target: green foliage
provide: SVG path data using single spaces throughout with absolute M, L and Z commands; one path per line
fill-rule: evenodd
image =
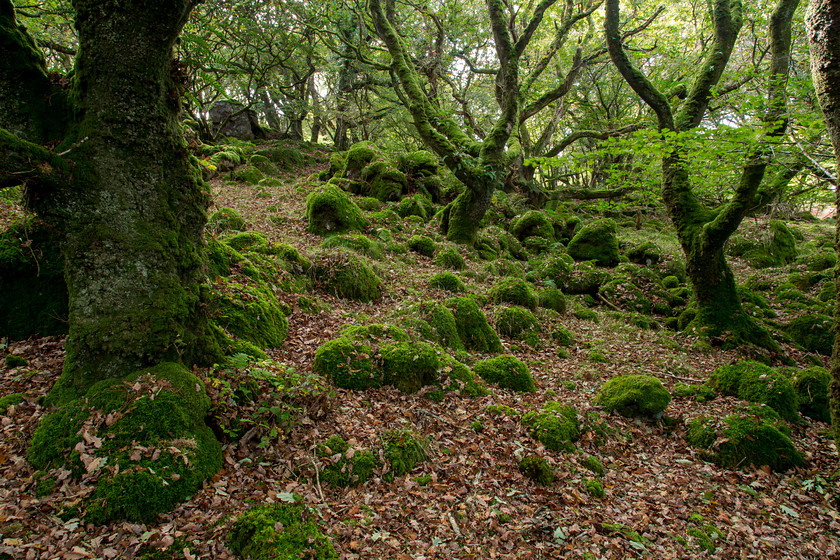
M 501 341 L 498 335 L 490 326 L 485 315 L 479 308 L 474 299 L 467 297 L 454 297 L 446 300 L 445 304 L 452 312 L 455 319 L 459 337 L 467 349 L 483 353 L 497 353 L 502 351 Z
M 519 464 L 520 472 L 525 476 L 533 481 L 540 486 L 548 486 L 554 483 L 555 478 L 555 474 L 553 469 L 544 458 L 534 455 L 530 455 L 523 458 Z
M 569 451 L 574 449 L 574 443 L 580 438 L 581 430 L 581 424 L 578 418 L 577 413 L 573 406 L 555 401 L 548 401 L 540 412 L 532 411 L 523 416 L 522 423 L 528 430 L 530 436 L 539 441 L 548 449 L 555 451 Z
M 316 522 L 316 517 L 308 507 L 298 504 L 298 497 L 292 497 L 290 503 L 263 504 L 252 508 L 240 516 L 233 524 L 228 535 L 227 544 L 233 553 L 242 558 L 248 558 L 252 560 L 264 560 L 284 558 L 292 559 L 319 560 L 337 559 L 339 557 L 328 537 L 323 535 Z
M 344 191 L 332 185 L 326 185 L 315 190 L 308 195 L 306 201 L 306 213 L 308 221 L 308 231 L 315 234 L 325 236 L 352 230 L 364 230 L 366 226 L 366 221 L 361 211 Z
M 386 476 L 392 479 L 410 473 L 420 463 L 426 461 L 429 457 L 428 442 L 421 436 L 408 428 L 384 432 L 381 437 L 385 457 L 389 465 L 389 471 Z
M 599 266 L 615 266 L 619 261 L 619 252 L 616 223 L 612 220 L 603 219 L 584 226 L 572 239 L 568 245 L 568 254 L 577 261 L 594 261 Z
M 315 256 L 309 272 L 316 284 L 335 296 L 360 301 L 367 302 L 381 298 L 382 293 L 382 281 L 368 262 L 363 257 L 352 251 L 340 248 L 327 250 Z
M 688 443 L 702 450 L 705 458 L 724 468 L 746 467 L 751 464 L 760 466 L 767 465 L 774 471 L 782 472 L 794 466 L 802 466 L 804 462 L 802 455 L 796 450 L 788 436 L 783 433 L 784 425 L 776 414 L 769 415 L 759 407 L 752 407 L 728 416 L 722 420 L 703 416 L 696 418 L 689 423 L 686 439 Z
M 636 416 L 657 418 L 661 416 L 671 399 L 670 395 L 657 378 L 646 375 L 621 375 L 610 380 L 604 385 L 596 396 L 595 402 L 609 412 L 615 411 L 623 416 L 632 417 Z
M 519 278 L 505 277 L 492 286 L 488 293 L 490 300 L 497 303 L 508 303 L 521 306 L 533 310 L 537 308 L 537 297 L 529 283 Z
M 442 290 L 457 293 L 467 292 L 466 286 L 460 278 L 451 272 L 444 272 L 433 275 L 429 280 L 428 284 L 429 288 Z
M 489 382 L 494 383 L 502 388 L 507 388 L 519 392 L 534 392 L 536 387 L 526 365 L 512 355 L 503 355 L 477 362 L 472 369 L 476 375 Z

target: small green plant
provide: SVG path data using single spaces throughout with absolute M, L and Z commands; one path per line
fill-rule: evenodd
M 552 484 L 555 478 L 555 474 L 553 469 L 544 458 L 533 455 L 530 455 L 523 458 L 519 465 L 520 471 L 523 475 L 532 480 L 537 484 L 541 486 L 547 486 Z
M 23 357 L 12 354 L 7 354 L 4 361 L 6 367 L 9 368 L 24 367 L 28 365 L 27 360 Z
M 402 476 L 412 471 L 416 465 L 427 460 L 429 455 L 428 444 L 424 438 L 408 428 L 404 428 L 396 430 L 388 431 L 381 436 L 385 457 L 389 464 L 389 471 L 386 475 L 386 480 Z
M 472 430 L 477 433 L 480 433 L 484 431 L 484 427 L 482 422 L 478 420 L 472 422 L 471 427 Z
M 602 483 L 596 479 L 584 479 L 584 485 L 587 492 L 592 496 L 599 499 L 603 499 L 606 495 L 606 493 Z
M 580 464 L 593 473 L 598 476 L 603 476 L 606 471 L 604 466 L 595 456 L 589 456 Z

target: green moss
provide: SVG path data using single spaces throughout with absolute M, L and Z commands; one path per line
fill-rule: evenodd
M 530 455 L 523 458 L 519 465 L 520 472 L 525 476 L 541 486 L 548 486 L 554 483 L 555 478 L 555 474 L 553 469 L 544 458 L 533 455 Z
M 28 365 L 27 360 L 23 357 L 12 354 L 7 354 L 4 360 L 5 367 L 9 368 L 24 367 Z
M 572 275 L 573 267 L 573 260 L 567 254 L 561 255 L 551 255 L 543 260 L 538 260 L 533 267 L 533 280 L 536 281 L 548 282 L 555 287 L 560 288 L 566 285 Z
M 411 250 L 424 256 L 431 258 L 434 254 L 436 247 L 435 242 L 429 237 L 417 235 L 412 235 L 407 243 L 407 247 Z
M 264 282 L 242 278 L 237 279 L 223 279 L 219 282 L 214 283 L 209 304 L 209 314 L 213 322 L 230 334 L 250 342 L 261 348 L 271 348 L 279 346 L 287 336 L 289 328 L 285 313 L 270 287 Z
M 510 232 L 514 236 L 521 241 L 533 236 L 550 240 L 554 240 L 554 227 L 549 217 L 543 212 L 536 210 L 531 210 L 512 222 Z
M 667 276 L 662 280 L 663 288 L 669 289 L 678 288 L 679 284 L 680 284 L 679 279 L 675 276 Z
M 389 464 L 388 478 L 400 477 L 413 471 L 416 465 L 427 460 L 429 456 L 428 445 L 425 439 L 409 429 L 401 429 L 384 432 L 381 437 L 385 457 Z
M 326 249 L 341 247 L 347 248 L 374 259 L 381 260 L 384 256 L 384 249 L 381 243 L 373 241 L 362 235 L 335 235 L 324 240 L 321 246 Z
M 452 312 L 455 319 L 459 337 L 467 349 L 483 353 L 497 353 L 502 351 L 502 346 L 498 335 L 490 326 L 486 317 L 472 298 L 464 297 L 455 297 L 446 300 L 445 304 Z
M 837 264 L 837 255 L 832 251 L 822 251 L 810 255 L 804 259 L 807 269 L 813 271 L 826 271 L 834 268 Z
M 496 327 L 498 332 L 503 335 L 508 337 L 522 339 L 526 334 L 539 332 L 540 328 L 539 322 L 532 312 L 524 308 L 515 306 L 504 308 L 496 315 Z
M 316 352 L 313 364 L 313 371 L 331 380 L 339 387 L 354 390 L 382 386 L 382 374 L 376 370 L 372 359 L 373 351 L 369 345 L 342 337 L 327 342 L 320 346 Z
M 581 462 L 581 465 L 599 477 L 605 474 L 606 470 L 602 463 L 594 456 L 589 456 Z
M 682 383 L 678 383 L 673 387 L 672 394 L 684 398 L 690 398 L 700 403 L 711 401 L 717 396 L 713 390 L 707 385 L 689 385 Z
M 256 185 L 266 177 L 259 168 L 253 165 L 248 166 L 240 167 L 233 171 L 232 175 L 235 180 L 251 185 Z
M 763 375 L 772 375 L 773 371 L 771 368 L 762 363 L 748 360 L 744 360 L 731 364 L 721 366 L 715 370 L 706 382 L 709 387 L 724 395 L 731 396 L 737 396 L 743 376 L 749 373 L 753 377 L 759 377 Z
M 268 247 L 269 243 L 267 237 L 262 233 L 251 231 L 243 231 L 228 237 L 223 237 L 223 242 L 235 250 L 240 251 L 247 249 L 254 249 L 258 247 Z
M 615 305 L 627 310 L 648 315 L 652 313 L 652 303 L 645 293 L 629 279 L 622 276 L 620 276 L 602 285 L 598 293 Z
M 227 544 L 231 551 L 239 557 L 254 560 L 286 559 L 326 560 L 339 558 L 329 538 L 323 535 L 316 523 L 316 517 L 310 509 L 296 503 L 261 504 L 252 508 L 239 517 L 233 524 L 227 538 Z
M 410 344 L 403 341 L 382 346 L 379 351 L 381 358 L 381 367 L 383 374 L 383 382 L 393 386 L 406 393 L 414 393 L 422 387 L 433 383 L 437 377 L 437 373 L 440 363 L 434 347 L 426 343 L 420 342 Z
M 568 245 L 568 253 L 577 261 L 595 261 L 598 266 L 615 266 L 619 261 L 619 255 L 618 240 L 616 235 L 617 227 L 613 220 L 606 219 L 596 221 L 583 227 L 572 239 Z
M 642 265 L 649 266 L 658 263 L 661 259 L 662 250 L 658 246 L 651 242 L 644 242 L 633 248 L 627 252 L 627 256 L 631 262 Z
M 467 291 L 466 285 L 464 283 L 459 277 L 452 273 L 448 272 L 444 272 L 433 275 L 429 280 L 428 284 L 429 288 L 442 290 L 457 293 L 462 293 Z
M 830 422 L 829 391 L 831 380 L 831 375 L 827 370 L 821 367 L 816 366 L 804 370 L 798 371 L 793 375 L 792 384 L 797 396 L 798 408 L 803 415 L 822 422 Z
M 833 321 L 830 316 L 817 313 L 810 313 L 795 318 L 790 321 L 786 328 L 787 332 L 795 342 L 810 352 L 815 352 L 827 356 L 831 356 L 834 338 L 833 327 Z
M 523 416 L 522 423 L 527 429 L 530 436 L 543 444 L 548 449 L 555 451 L 568 451 L 574 448 L 574 443 L 580 438 L 580 422 L 573 406 L 555 401 L 547 401 L 541 411 L 531 411 Z
M 326 185 L 315 190 L 307 196 L 306 202 L 308 225 L 309 232 L 324 236 L 354 230 L 363 230 L 366 226 L 366 221 L 361 211 L 344 191 L 332 185 Z
M 69 299 L 67 287 L 64 277 L 64 261 L 59 249 L 61 238 L 53 229 L 38 221 L 26 220 L 12 225 L 9 230 L 0 233 L 0 338 L 8 338 L 12 340 L 23 340 L 35 335 L 45 336 L 66 334 L 68 329 Z
M 363 484 L 373 476 L 374 471 L 382 469 L 382 464 L 376 455 L 368 451 L 356 451 L 348 458 L 349 446 L 344 439 L 339 436 L 332 436 L 325 442 L 316 446 L 316 454 L 322 458 L 331 457 L 339 453 L 339 458 L 326 465 L 320 473 L 320 479 L 333 486 L 341 488 L 348 487 L 353 487 Z
M 585 479 L 583 483 L 586 490 L 590 495 L 598 499 L 602 499 L 605 498 L 606 494 L 603 484 L 599 480 L 595 479 Z
M 473 368 L 476 375 L 489 382 L 497 385 L 502 388 L 507 388 L 519 392 L 534 392 L 536 387 L 526 365 L 514 356 L 510 355 L 502 355 L 477 362 Z
M 309 273 L 318 286 L 339 297 L 365 302 L 380 299 L 382 282 L 373 269 L 363 258 L 352 251 L 344 249 L 331 249 L 316 255 Z
M 375 212 L 379 211 L 382 207 L 382 202 L 375 198 L 371 197 L 362 197 L 355 201 L 358 207 L 362 210 L 368 212 Z
M 434 257 L 433 262 L 436 265 L 441 267 L 459 271 L 466 269 L 467 265 L 463 256 L 457 251 L 453 249 L 446 249 L 441 251 Z
M 566 327 L 562 325 L 557 325 L 552 329 L 551 336 L 559 346 L 566 347 L 572 345 L 575 341 L 574 333 Z
M 596 396 L 595 402 L 609 412 L 616 411 L 623 416 L 630 417 L 661 417 L 671 399 L 670 395 L 657 378 L 646 375 L 622 375 L 612 379 L 605 384 Z
M 241 231 L 245 226 L 245 221 L 238 211 L 229 207 L 223 207 L 213 213 L 208 219 L 207 228 L 211 233 L 218 234 L 229 231 Z
M 7 395 L 0 397 L 0 415 L 4 415 L 7 413 L 9 406 L 16 405 L 24 401 L 26 395 L 23 393 L 15 393 Z
M 768 465 L 772 470 L 780 472 L 795 466 L 802 466 L 804 462 L 802 455 L 796 450 L 789 437 L 781 431 L 781 421 L 769 418 L 756 407 L 728 416 L 722 420 L 709 417 L 698 417 L 689 423 L 686 439 L 689 444 L 702 450 L 704 458 L 724 468 L 748 467 L 751 463 L 759 466 Z
M 410 216 L 416 216 L 420 218 L 425 222 L 431 218 L 432 214 L 432 203 L 430 199 L 423 195 L 419 194 L 414 194 L 416 195 L 404 197 L 396 207 L 396 213 L 403 218 L 407 218 Z
M 95 489 L 84 501 L 85 519 L 97 524 L 119 519 L 147 522 L 188 498 L 221 466 L 221 447 L 204 421 L 210 402 L 199 379 L 179 364 L 165 363 L 120 379 L 105 380 L 92 385 L 86 395 L 53 411 L 42 420 L 33 436 L 27 459 L 40 470 L 68 466 L 76 477 L 86 473 L 97 477 Z M 101 420 L 109 415 L 115 420 L 110 424 Z
M 572 294 L 597 294 L 600 287 L 607 278 L 606 274 L 601 270 L 596 268 L 593 262 L 584 262 L 576 263 L 569 278 L 563 286 L 558 285 L 565 293 Z
M 437 157 L 433 154 L 424 150 L 420 150 L 403 155 L 399 159 L 399 168 L 406 173 L 415 176 L 429 177 L 438 174 L 439 162 Z
M 756 368 L 751 368 L 742 374 L 738 388 L 738 398 L 748 401 L 761 404 L 765 404 L 777 412 L 781 417 L 789 422 L 798 423 L 799 419 L 797 411 L 797 398 L 793 386 L 785 376 L 774 370 L 767 371 Z
M 497 303 L 508 303 L 525 307 L 534 311 L 537 306 L 537 297 L 529 283 L 524 280 L 518 278 L 504 277 L 492 286 L 488 293 L 490 300 Z
M 565 313 L 567 308 L 566 297 L 560 289 L 556 288 L 542 288 L 537 294 L 539 307 L 553 310 L 559 313 Z

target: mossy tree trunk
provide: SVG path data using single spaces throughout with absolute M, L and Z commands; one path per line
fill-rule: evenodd
M 835 156 L 835 170 L 840 170 L 840 0 L 813 0 L 809 5 L 806 21 L 810 46 L 811 64 L 814 85 L 833 147 Z M 831 366 L 832 378 L 830 390 L 830 400 L 832 423 L 836 442 L 840 442 L 840 337 L 835 336 Z M 835 303 L 835 334 L 840 327 L 840 298 Z M 840 185 L 835 184 L 835 206 L 840 212 Z M 835 249 L 840 255 L 840 223 L 835 236 Z M 840 289 L 840 279 L 835 272 L 835 282 Z
M 76 0 L 74 4 L 80 44 L 67 106 L 57 102 L 38 106 L 2 103 L 2 123 L 26 123 L 0 132 L 0 186 L 25 183 L 25 199 L 30 208 L 61 233 L 70 303 L 69 334 L 63 375 L 51 394 L 51 401 L 61 404 L 80 395 L 96 381 L 123 376 L 164 361 L 192 362 L 219 354 L 202 311 L 203 231 L 209 199 L 206 187 L 184 146 L 177 119 L 180 93 L 171 77 L 172 47 L 196 0 L 136 2 Z M 17 61 L 19 67 L 0 66 L 3 97 L 17 86 L 23 91 L 49 84 L 43 62 L 22 27 L 16 25 L 11 1 L 1 0 L 0 34 L 7 43 L 4 58 Z M 40 144 L 54 138 L 63 138 L 55 150 L 45 150 Z M 57 134 L 47 123 L 67 123 Z
M 676 139 L 673 151 L 662 159 L 662 196 L 687 260 L 687 271 L 693 283 L 697 314 L 687 327 L 705 337 L 724 337 L 729 344 L 750 342 L 773 349 L 778 345 L 743 311 L 732 272 L 725 260 L 724 244 L 736 230 L 751 207 L 772 153 L 769 146 L 783 135 L 787 126 L 785 98 L 789 63 L 791 20 L 800 0 L 780 0 L 771 16 L 770 31 L 771 55 L 767 109 L 762 119 L 768 130 L 763 140 L 748 154 L 737 185 L 729 201 L 714 210 L 704 208 L 692 189 L 691 180 L 684 163 L 684 151 L 676 137 L 699 126 L 703 119 L 714 88 L 718 84 L 730 57 L 742 24 L 742 8 L 739 1 L 715 0 L 712 5 L 714 28 L 713 41 L 678 112 L 674 113 L 666 95 L 659 91 L 631 61 L 624 50 L 619 33 L 619 0 L 606 0 L 605 26 L 607 45 L 612 60 L 627 83 L 655 113 L 660 131 Z
M 520 59 L 546 14 L 558 0 L 542 0 L 529 6 L 529 17 L 515 37 L 511 30 L 517 15 L 509 13 L 508 5 L 501 0 L 485 0 L 498 63 L 496 71 L 496 95 L 500 113 L 489 133 L 480 141 L 469 136 L 448 112 L 441 109 L 438 100 L 424 91 L 423 82 L 399 33 L 394 0 L 371 0 L 369 6 L 375 29 L 391 55 L 391 69 L 396 77 L 399 96 L 411 115 L 420 137 L 429 148 L 441 157 L 444 163 L 465 186 L 465 190 L 444 211 L 441 228 L 450 240 L 470 245 L 474 242 L 480 223 L 491 203 L 493 192 L 502 186 L 509 165 L 515 162 L 521 152 L 519 140 L 513 135 L 520 120 L 523 85 L 520 80 Z M 595 9 L 587 5 L 588 12 L 571 15 L 572 20 L 563 23 L 569 27 Z

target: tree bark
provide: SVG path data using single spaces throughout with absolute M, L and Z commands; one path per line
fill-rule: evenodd
M 835 156 L 835 169 L 840 171 L 840 0 L 813 0 L 809 5 L 806 20 L 808 38 L 810 46 L 811 68 L 815 89 L 833 147 Z M 835 441 L 840 441 L 840 337 L 835 336 L 831 365 L 830 407 Z M 840 300 L 835 300 L 835 333 L 840 325 Z M 840 211 L 840 184 L 835 184 L 835 206 Z M 840 255 L 840 223 L 835 235 L 835 250 Z M 835 284 L 840 288 L 840 276 L 835 275 Z

